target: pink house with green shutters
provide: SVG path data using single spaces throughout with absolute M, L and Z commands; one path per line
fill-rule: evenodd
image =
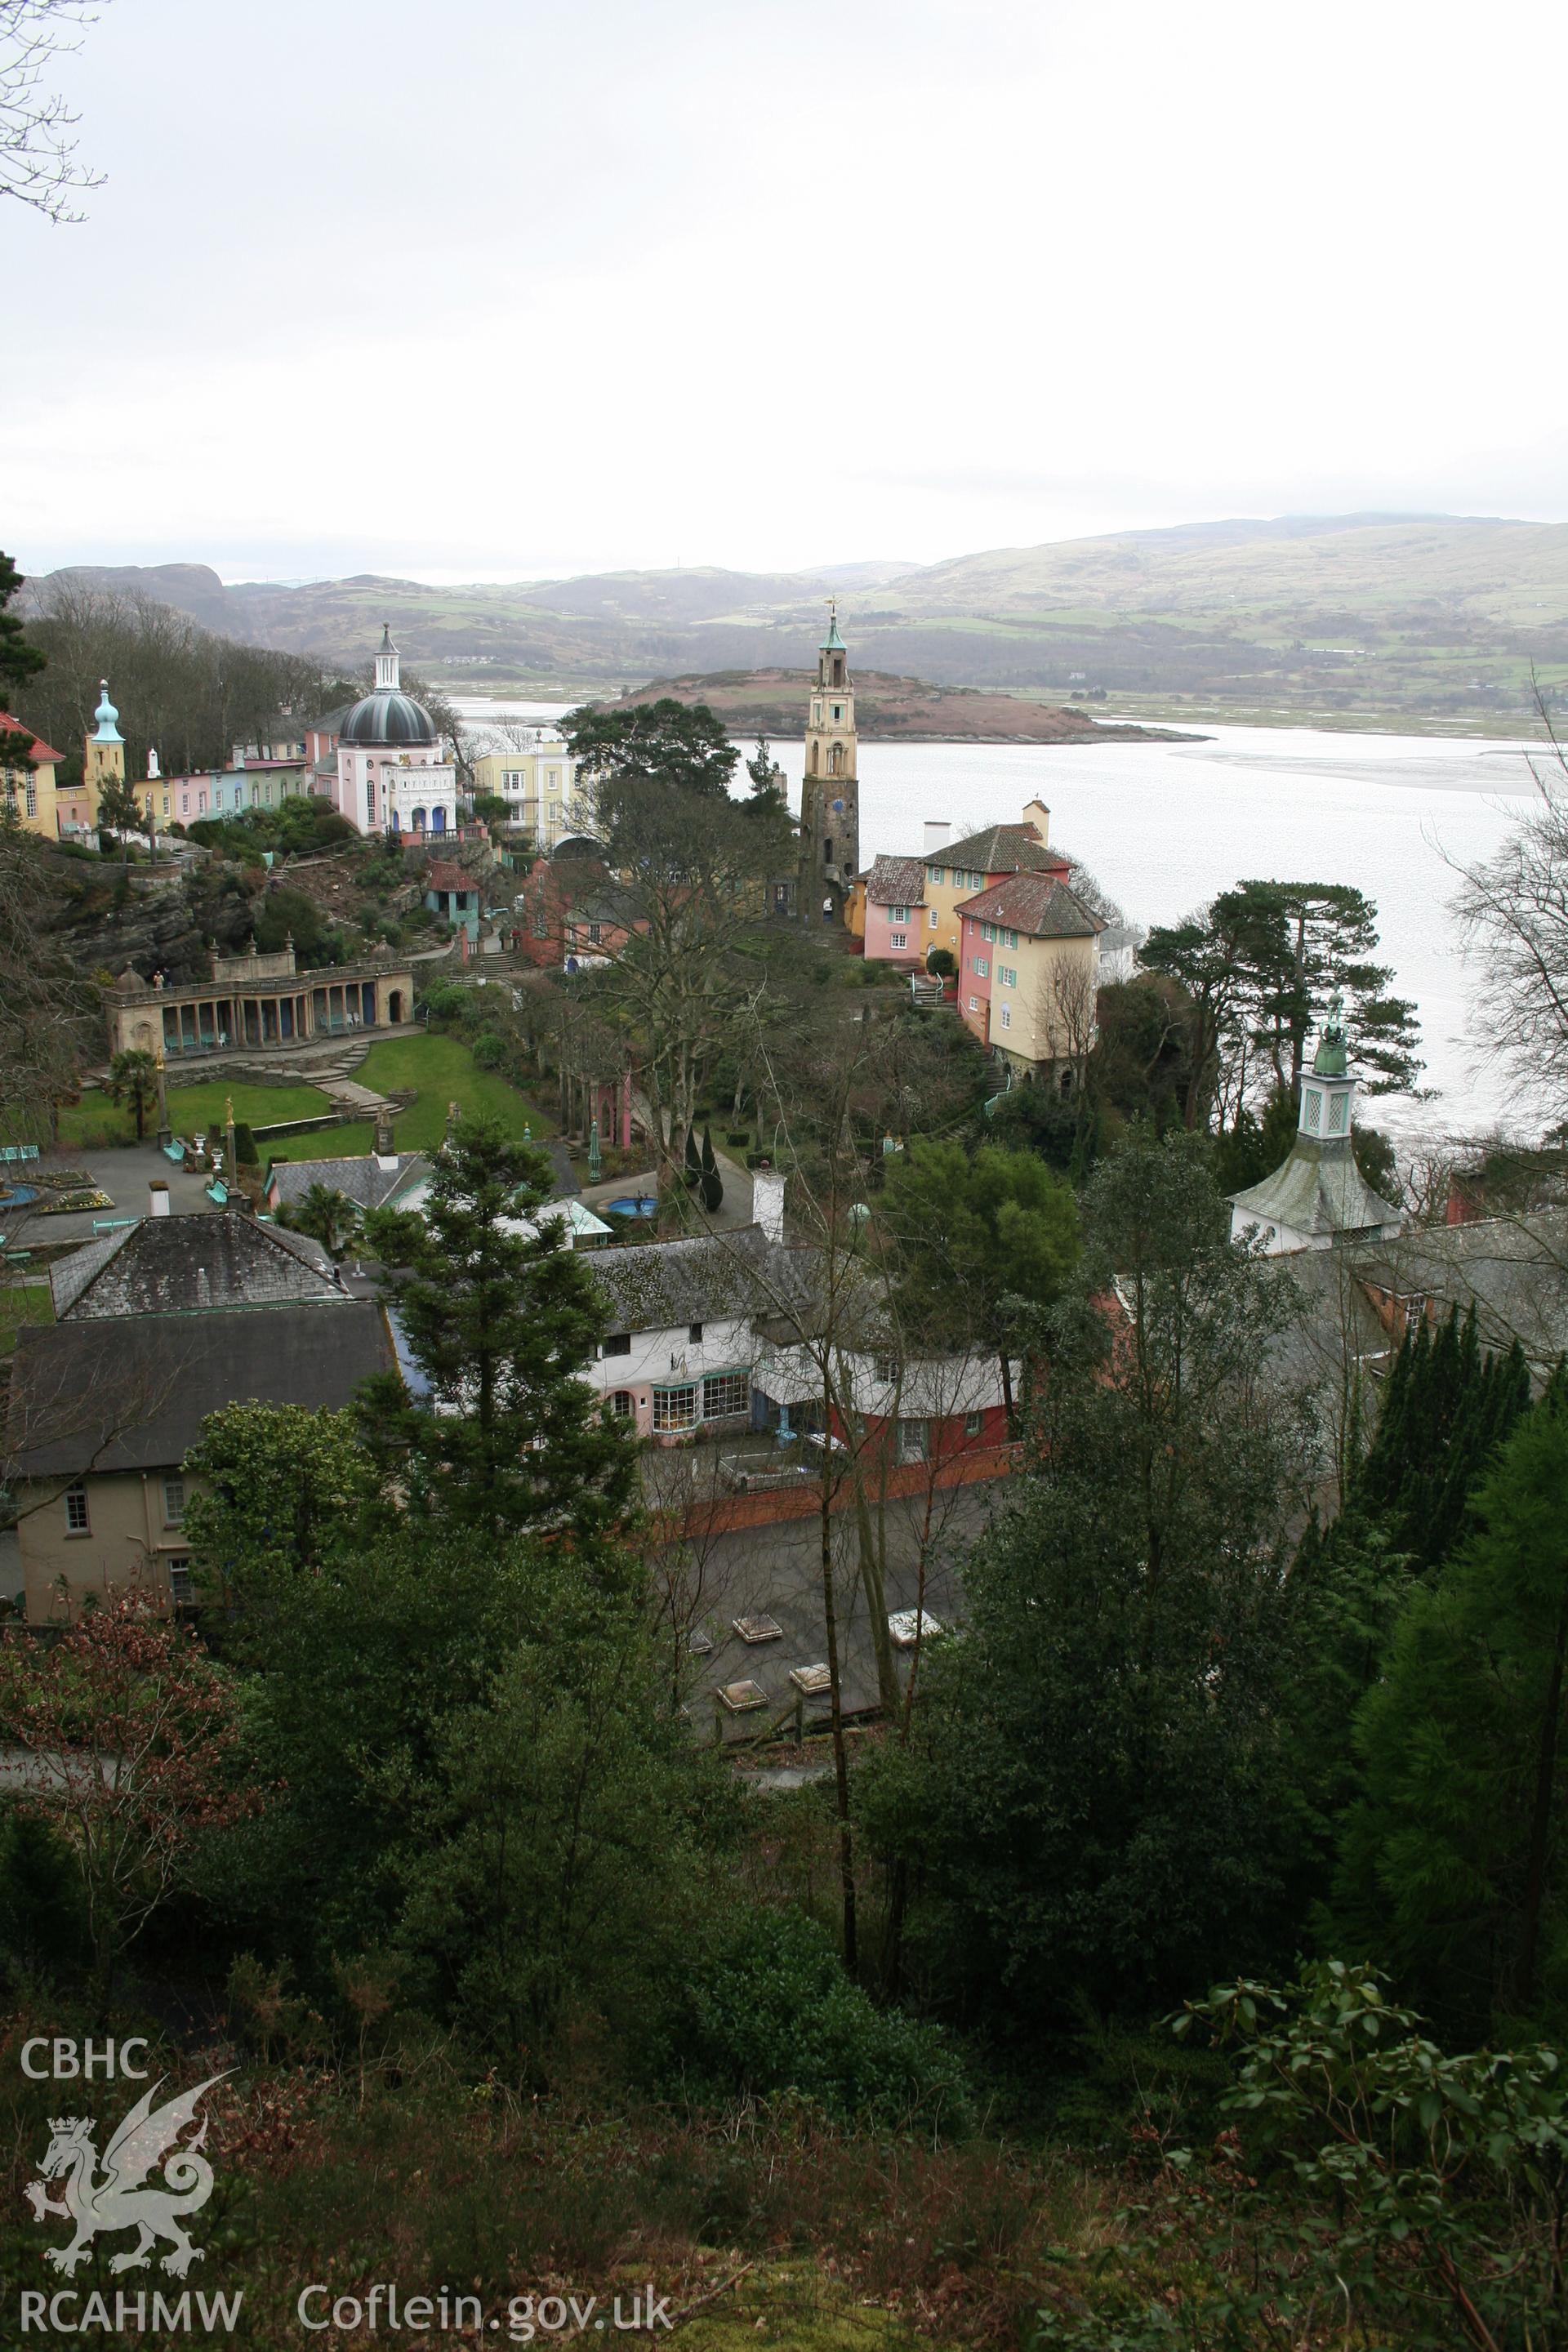
M 921 858 L 879 856 L 866 877 L 865 921 L 865 958 L 917 966 L 922 963 L 926 941 L 923 937 L 925 865 Z

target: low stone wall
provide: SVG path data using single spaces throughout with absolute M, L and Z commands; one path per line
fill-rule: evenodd
M 342 1109 L 300 1120 L 287 1121 L 252 1127 L 251 1133 L 257 1143 L 317 1132 L 321 1130 L 357 1122 L 359 1116 L 345 1106 Z

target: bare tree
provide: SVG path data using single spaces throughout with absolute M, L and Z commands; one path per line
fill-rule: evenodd
M 77 140 L 69 135 L 79 118 L 47 83 L 55 61 L 79 46 L 67 36 L 69 28 L 92 24 L 97 11 L 85 0 L 0 0 L 0 194 L 16 200 L 58 225 L 79 221 L 84 216 L 71 205 L 74 194 L 102 184 L 102 177 L 76 160 Z
M 1442 853 L 1460 882 L 1453 905 L 1476 975 L 1473 997 L 1475 1048 L 1480 1059 L 1507 1074 L 1516 1099 L 1561 1120 L 1568 1111 L 1568 755 L 1554 729 L 1544 691 L 1531 672 L 1535 705 L 1549 748 L 1528 760 L 1535 794 L 1492 856 L 1468 867 Z

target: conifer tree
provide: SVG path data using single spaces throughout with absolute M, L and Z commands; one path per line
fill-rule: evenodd
M 1366 1785 L 1346 1821 L 1334 1904 L 1338 1944 L 1390 1964 L 1405 1991 L 1467 2031 L 1484 2031 L 1495 2011 L 1568 2011 L 1568 1780 L 1563 1769 L 1563 1722 L 1568 1668 L 1568 1403 L 1560 1381 L 1517 1425 L 1475 1498 L 1476 1531 L 1433 1583 L 1415 1588 L 1398 1624 L 1384 1675 L 1363 1701 L 1356 1727 Z
M 395 1273 L 385 1293 L 430 1392 L 411 1403 L 395 1379 L 375 1383 L 364 1419 L 367 1434 L 380 1450 L 406 1449 L 401 1474 L 415 1510 L 492 1532 L 570 1524 L 582 1536 L 612 1525 L 630 1496 L 634 1452 L 581 1375 L 603 1328 L 605 1312 L 587 1265 L 564 1244 L 560 1219 L 536 1219 L 549 1194 L 552 1174 L 541 1154 L 507 1139 L 494 1122 L 464 1119 L 437 1158 L 426 1214 L 378 1213 L 365 1221 L 371 1244 Z
M 700 1155 L 700 1196 L 703 1208 L 711 1216 L 722 1203 L 723 1185 L 711 1139 L 710 1126 L 705 1125 Z
M 703 1171 L 701 1155 L 697 1144 L 693 1128 L 689 1126 L 686 1139 L 684 1159 L 684 1180 L 689 1190 L 695 1190 L 700 1185 Z
M 1529 1367 L 1517 1339 L 1506 1354 L 1482 1353 L 1474 1307 L 1462 1318 L 1457 1307 L 1435 1335 L 1424 1317 L 1408 1326 L 1396 1354 L 1375 1436 L 1353 1484 L 1349 1508 L 1354 1517 L 1381 1519 L 1394 1549 L 1407 1554 L 1417 1570 L 1429 1570 L 1447 1555 L 1462 1532 L 1468 1496 L 1530 1402 Z

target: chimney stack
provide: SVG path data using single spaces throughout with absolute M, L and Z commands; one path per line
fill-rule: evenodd
M 785 1178 L 782 1171 L 760 1169 L 753 1171 L 752 1218 L 768 1240 L 782 1243 L 784 1237 L 784 1209 Z
M 923 854 L 928 857 L 945 847 L 951 837 L 952 828 L 951 820 L 925 820 L 924 824 L 924 836 Z

